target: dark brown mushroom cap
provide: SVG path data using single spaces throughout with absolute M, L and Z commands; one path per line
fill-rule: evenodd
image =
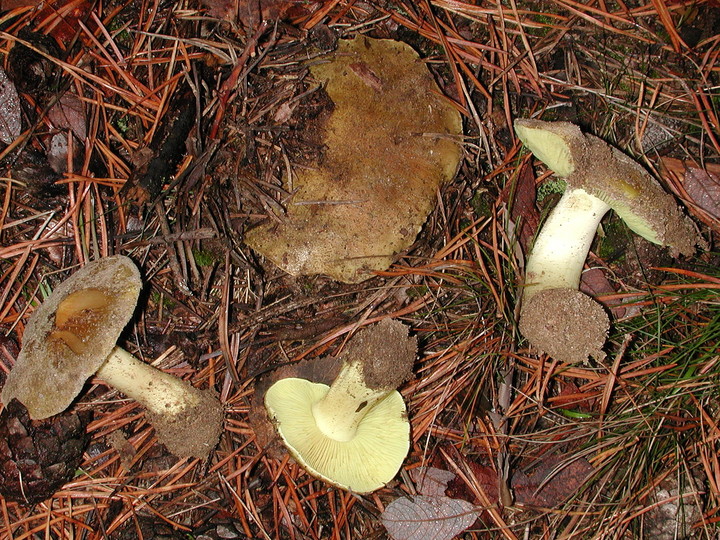
M 583 190 L 607 203 L 635 233 L 654 243 L 669 247 L 673 256 L 692 254 L 700 242 L 692 222 L 682 213 L 673 196 L 665 192 L 658 182 L 640 165 L 617 149 L 610 146 L 600 138 L 589 134 L 583 134 L 578 126 L 567 122 L 547 122 L 538 120 L 518 119 L 515 123 L 516 132 L 533 153 L 559 176 L 564 177 L 570 188 Z
M 113 349 L 120 334 L 133 314 L 142 285 L 140 274 L 132 260 L 124 256 L 112 256 L 89 263 L 57 287 L 29 319 L 23 338 L 23 347 L 0 395 L 5 406 L 15 397 L 25 405 L 33 419 L 43 419 L 59 413 L 66 409 L 81 390 L 87 379 L 95 373 Z

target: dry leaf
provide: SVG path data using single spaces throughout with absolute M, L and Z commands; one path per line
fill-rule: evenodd
M 475 522 L 477 515 L 477 511 L 472 503 L 459 499 L 453 499 L 444 496 L 436 497 L 419 495 L 411 499 L 403 497 L 397 499 L 388 505 L 381 519 L 391 538 L 395 540 L 450 540 Z
M 290 102 L 286 101 L 281 105 L 275 113 L 273 119 L 277 124 L 283 124 L 289 121 L 297 105 L 297 101 L 291 104 Z
M 37 0 L 2 0 L 0 3 L 0 10 L 5 11 L 9 11 L 17 8 L 28 7 L 37 7 L 38 3 Z
M 85 140 L 87 133 L 85 111 L 82 101 L 75 94 L 65 93 L 48 112 L 48 118 L 52 122 L 54 127 L 61 130 L 70 129 L 80 142 Z
M 411 477 L 416 484 L 419 495 L 412 498 L 405 497 L 399 498 L 388 505 L 381 518 L 391 538 L 395 540 L 450 540 L 475 522 L 478 512 L 474 504 L 462 499 L 454 499 L 444 495 L 448 483 L 454 479 L 455 475 L 448 471 L 432 467 L 419 467 L 410 471 Z
M 212 17 L 232 22 L 238 19 L 245 27 L 253 28 L 262 20 L 272 21 L 277 19 L 282 20 L 289 18 L 301 17 L 313 12 L 321 4 L 317 1 L 299 0 L 202 0 L 202 4 L 207 8 L 207 14 Z
M 498 488 L 500 480 L 496 470 L 487 465 L 483 465 L 473 460 L 466 460 L 465 464 L 470 470 L 472 474 L 472 484 L 482 491 L 491 504 L 497 503 L 499 499 L 499 493 Z M 479 505 L 483 503 L 468 486 L 463 480 L 457 478 L 449 483 L 447 494 L 452 497 L 466 499 L 474 502 Z
M 79 32 L 80 28 L 79 22 L 82 22 L 88 29 L 91 36 L 97 26 L 93 19 L 89 14 L 95 3 L 88 0 L 58 0 L 49 6 L 44 7 L 38 17 L 39 18 L 43 17 L 52 20 L 54 19 L 54 23 L 48 33 L 53 37 L 61 44 L 67 44 L 77 35 L 83 37 L 85 32 Z
M 693 201 L 698 206 L 717 219 L 720 219 L 720 176 L 709 171 L 696 167 L 688 166 L 685 172 L 684 181 L 684 187 L 688 195 Z
M 578 490 L 593 471 L 592 465 L 583 458 L 577 459 L 565 465 L 563 456 L 549 456 L 542 459 L 536 468 L 528 475 L 520 471 L 513 475 L 512 486 L 517 502 L 527 505 L 539 506 L 551 508 L 559 505 Z
M 417 492 L 423 495 L 437 497 L 444 496 L 449 482 L 455 478 L 455 474 L 449 471 L 432 467 L 418 467 L 410 471 L 410 475 L 412 479 L 416 484 Z
M 530 244 L 539 225 L 540 215 L 536 205 L 536 199 L 537 193 L 534 173 L 530 163 L 526 162 L 522 167 L 519 173 L 517 181 L 514 187 L 513 200 L 509 201 L 511 194 L 507 189 L 503 192 L 502 197 L 511 204 L 511 220 L 518 225 L 514 234 L 520 243 L 524 253 L 528 253 Z
M 19 97 L 15 86 L 8 78 L 4 70 L 0 69 L 0 140 L 8 145 L 18 138 L 22 131 L 21 110 Z
M 78 33 L 79 27 L 78 21 L 82 21 L 92 31 L 96 28 L 92 19 L 88 14 L 94 4 L 88 0 L 56 0 L 52 2 L 40 2 L 36 0 L 0 0 L 0 10 L 5 11 L 25 7 L 38 9 L 36 19 L 50 22 L 48 34 L 55 38 L 61 43 L 67 43 Z
M 592 391 L 582 392 L 578 386 L 571 380 L 560 379 L 558 382 L 559 386 L 559 391 L 557 395 L 551 398 L 551 402 L 554 407 L 563 408 L 568 408 L 578 410 L 589 413 L 591 413 L 597 410 L 597 400 L 598 394 Z
M 595 267 L 584 271 L 581 276 L 580 289 L 582 292 L 598 301 L 597 296 L 611 295 L 617 292 L 610 283 L 602 269 Z M 611 310 L 615 318 L 622 318 L 626 313 L 625 309 L 621 304 L 621 299 L 612 299 L 601 303 L 607 308 Z

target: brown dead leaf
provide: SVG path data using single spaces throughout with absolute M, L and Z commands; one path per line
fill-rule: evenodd
M 202 0 L 202 4 L 207 8 L 207 15 L 214 18 L 231 21 L 233 22 L 237 19 L 238 3 L 236 0 Z
M 37 0 L 0 0 L 0 10 L 5 11 L 9 11 L 17 8 L 28 7 L 37 7 L 38 3 Z
M 495 503 L 499 500 L 498 489 L 499 480 L 496 470 L 489 466 L 483 465 L 474 461 L 467 459 L 464 464 L 469 467 L 472 472 L 473 482 L 479 490 L 480 488 L 491 503 Z M 460 478 L 456 478 L 448 483 L 447 494 L 452 497 L 460 498 L 472 501 L 477 505 L 484 504 L 474 494 L 470 488 Z
M 410 476 L 416 484 L 419 495 L 412 497 L 401 497 L 389 504 L 380 517 L 392 540 L 450 540 L 475 522 L 478 514 L 475 504 L 462 499 L 455 499 L 444 495 L 449 482 L 454 480 L 455 474 L 446 470 L 430 467 L 418 467 L 410 471 Z
M 209 16 L 231 22 L 239 21 L 245 28 L 254 28 L 263 20 L 268 21 L 292 19 L 310 14 L 322 3 L 318 0 L 313 1 L 303 0 L 202 0 L 202 4 L 206 7 Z
M 475 522 L 477 513 L 473 504 L 461 499 L 452 499 L 448 497 L 434 497 L 419 495 L 412 498 L 402 497 L 397 499 L 389 504 L 380 517 L 390 536 L 394 540 L 450 540 Z
M 549 402 L 555 407 L 564 408 L 568 408 L 578 410 L 585 412 L 593 412 L 597 410 L 597 393 L 582 392 L 576 384 L 571 380 L 559 379 L 559 393 L 555 396 L 549 398 Z
M 601 268 L 590 268 L 581 274 L 580 290 L 589 296 L 594 298 L 605 295 L 611 295 L 617 292 L 610 283 L 605 274 Z M 618 299 L 612 299 L 601 303 L 607 308 L 611 310 L 615 318 L 622 318 L 625 314 L 625 308 L 620 305 L 621 301 Z
M 47 114 L 55 129 L 65 130 L 70 129 L 78 140 L 84 141 L 87 134 L 85 108 L 83 103 L 76 94 L 67 93 L 62 95 L 55 105 L 51 107 Z
M 685 161 L 673 158 L 663 157 L 660 161 L 660 171 L 667 184 L 676 196 L 683 200 L 688 201 L 687 211 L 716 231 L 720 231 L 720 216 L 718 198 L 720 198 L 718 187 L 720 175 L 720 164 L 706 163 L 702 169 L 697 163 L 689 160 Z
M 39 2 L 35 0 L 1 0 L 0 5 L 3 10 L 21 7 L 38 7 L 37 19 L 46 21 L 48 28 L 47 34 L 55 38 L 61 46 L 67 43 L 77 35 L 82 35 L 78 21 L 82 21 L 91 32 L 97 27 L 89 14 L 95 3 L 88 0 L 56 0 L 52 2 Z
M 417 492 L 423 495 L 435 497 L 444 496 L 449 482 L 455 478 L 455 474 L 449 471 L 432 467 L 418 467 L 410 471 L 410 476 L 416 485 Z
M 567 458 L 560 456 L 549 456 L 542 459 L 529 475 L 520 470 L 513 475 L 511 484 L 515 494 L 516 501 L 522 504 L 552 508 L 561 504 L 570 496 L 578 491 L 588 477 L 593 471 L 592 465 L 584 458 L 576 459 L 566 464 Z
M 537 193 L 534 173 L 530 162 L 525 162 L 519 172 L 517 181 L 512 192 L 505 190 L 501 196 L 510 206 L 511 220 L 518 225 L 515 234 L 523 250 L 527 254 L 533 237 L 539 225 L 540 214 L 535 202 Z
M 705 169 L 688 166 L 685 172 L 684 179 L 684 186 L 687 193 L 694 203 L 716 219 L 720 219 L 720 175 L 711 172 Z

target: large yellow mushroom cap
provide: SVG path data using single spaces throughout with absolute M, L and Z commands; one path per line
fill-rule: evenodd
M 370 409 L 358 426 L 355 437 L 348 441 L 337 441 L 325 435 L 318 427 L 312 414 L 312 406 L 328 394 L 329 386 L 296 378 L 287 378 L 276 382 L 265 394 L 265 404 L 285 444 L 295 459 L 314 476 L 339 487 L 358 493 L 367 493 L 381 488 L 396 475 L 408 452 L 410 427 L 404 402 L 399 392 L 393 391 Z
M 340 40 L 337 52 L 310 67 L 314 78 L 323 85 L 334 106 L 321 133 L 324 150 L 322 160 L 300 168 L 284 179 L 285 188 L 294 194 L 287 204 L 287 214 L 248 231 L 245 240 L 249 246 L 292 275 L 324 274 L 347 283 L 360 282 L 389 267 L 398 255 L 412 244 L 434 206 L 438 188 L 453 178 L 463 155 L 459 143 L 463 128 L 460 113 L 443 97 L 429 70 L 410 46 L 400 42 L 361 36 L 351 40 Z

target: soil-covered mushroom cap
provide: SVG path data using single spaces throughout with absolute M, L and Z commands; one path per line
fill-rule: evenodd
M 310 71 L 323 84 L 335 107 L 325 126 L 324 140 L 325 152 L 319 163 L 295 170 L 291 183 L 285 178 L 286 187 L 294 194 L 287 207 L 287 214 L 279 222 L 262 225 L 250 231 L 245 238 L 248 244 L 291 275 L 325 274 L 344 282 L 359 282 L 390 266 L 397 254 L 411 245 L 433 207 L 438 187 L 455 176 L 462 154 L 457 138 L 462 132 L 461 117 L 455 108 L 442 96 L 431 74 L 413 49 L 404 43 L 360 37 L 352 40 L 341 40 L 337 51 L 324 62 L 313 65 Z
M 114 347 L 119 335 L 132 316 L 142 284 L 139 272 L 132 260 L 124 256 L 112 256 L 89 263 L 58 286 L 46 300 L 32 314 L 24 332 L 22 349 L 2 391 L 1 400 L 6 406 L 14 397 L 23 403 L 33 419 L 43 419 L 59 413 L 66 409 L 81 390 L 88 378 L 96 372 Z

